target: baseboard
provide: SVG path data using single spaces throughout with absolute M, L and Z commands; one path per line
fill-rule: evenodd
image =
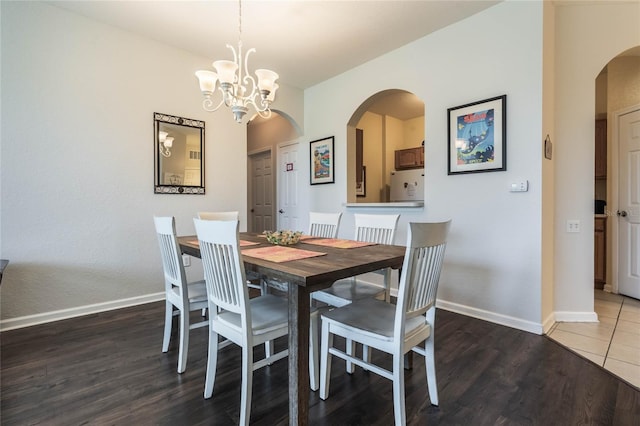
M 166 296 L 164 292 L 157 293 L 112 301 L 101 303 L 82 306 L 21 317 L 0 320 L 0 332 L 61 320 L 112 310 L 164 300 Z
M 543 325 L 539 323 L 524 320 L 517 318 L 488 311 L 439 299 L 437 299 L 436 304 L 437 308 L 457 313 L 479 319 L 517 329 L 540 335 L 543 334 Z
M 556 311 L 555 314 L 555 320 L 558 322 L 599 322 L 596 312 L 584 312 L 562 311 Z

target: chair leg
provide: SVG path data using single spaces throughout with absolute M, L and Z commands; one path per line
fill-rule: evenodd
M 319 387 L 319 361 L 318 330 L 318 320 L 317 313 L 311 316 L 309 337 L 310 335 L 309 350 L 309 365 L 310 387 L 312 391 L 317 391 Z
M 355 343 L 352 339 L 347 339 L 346 342 L 346 353 L 350 356 L 354 356 L 356 344 Z M 355 370 L 355 366 L 354 365 L 351 361 L 347 361 L 346 364 L 346 372 L 350 374 L 353 374 Z
M 253 355 L 253 347 L 246 343 L 242 351 L 242 382 L 241 393 L 240 416 L 239 425 L 243 425 L 248 426 L 249 424 L 251 406 L 252 392 Z
M 186 311 L 181 309 L 180 316 L 180 339 L 178 361 L 178 373 L 183 373 L 186 368 L 188 352 L 190 328 L 189 317 L 189 312 L 187 307 Z
M 173 304 L 167 300 L 166 302 L 165 315 L 164 338 L 163 336 L 162 352 L 167 352 L 169 345 L 171 336 L 173 317 Z
M 271 357 L 273 353 L 272 348 L 272 341 L 266 341 L 265 343 L 264 341 L 265 358 L 267 358 Z M 267 365 L 271 365 L 270 361 Z
M 207 367 L 206 372 L 205 385 L 204 398 L 207 399 L 211 397 L 213 392 L 214 386 L 217 367 L 218 341 L 218 334 L 210 330 L 209 336 L 208 351 Z
M 391 272 L 392 274 L 391 268 L 386 268 L 384 275 L 385 296 L 385 302 L 390 303 L 391 278 Z
M 363 361 L 367 363 L 370 363 L 371 353 L 371 349 L 369 346 L 365 345 L 363 345 L 362 351 Z
M 395 425 L 406 425 L 405 400 L 404 377 L 404 357 L 402 353 L 395 353 L 393 356 L 393 389 L 394 409 Z
M 428 390 L 429 392 L 431 404 L 437 406 L 439 405 L 437 385 L 436 376 L 435 364 L 434 349 L 434 339 L 432 334 L 425 342 L 425 364 L 427 379 Z
M 332 356 L 329 352 L 329 348 L 333 347 L 333 335 L 329 331 L 329 326 L 326 322 L 322 322 L 322 332 L 320 350 L 322 351 L 321 355 L 320 376 L 320 398 L 325 401 L 328 397 L 329 388 L 331 372 L 331 364 Z

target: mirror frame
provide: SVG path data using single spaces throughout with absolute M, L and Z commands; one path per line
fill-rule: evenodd
M 191 119 L 154 112 L 154 193 L 159 194 L 190 194 L 203 195 L 205 194 L 204 151 L 205 129 L 205 121 Z M 166 185 L 161 183 L 160 175 L 161 169 L 161 161 L 163 157 L 160 153 L 160 147 L 159 134 L 161 123 L 165 123 L 199 129 L 200 135 L 200 186 L 176 185 Z

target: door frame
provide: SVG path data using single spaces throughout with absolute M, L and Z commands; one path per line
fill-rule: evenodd
M 607 188 L 608 198 L 611 203 L 607 202 L 607 208 L 610 204 L 614 208 L 608 208 L 607 213 L 609 217 L 617 220 L 607 220 L 607 233 L 612 238 L 608 238 L 608 251 L 612 254 L 607 269 L 611 274 L 607 273 L 607 281 L 603 290 L 618 294 L 619 262 L 619 229 L 617 217 L 614 212 L 619 211 L 619 182 L 618 173 L 620 161 L 619 154 L 620 156 L 619 147 L 620 143 L 619 138 L 619 127 L 618 123 L 621 116 L 640 109 L 640 103 L 635 105 L 610 113 L 608 119 L 611 123 L 608 141 L 607 155 L 609 163 L 607 169 L 607 179 L 610 183 Z
M 246 210 L 247 218 L 247 230 L 253 229 L 253 216 L 251 213 L 253 194 L 253 185 L 251 177 L 252 172 L 249 166 L 251 163 L 251 157 L 257 155 L 263 154 L 267 152 L 271 153 L 271 170 L 276 172 L 277 159 L 274 158 L 272 147 L 268 147 L 262 148 L 248 152 L 247 153 L 247 212 Z M 276 173 L 273 173 L 271 182 L 273 198 L 272 211 L 272 217 L 276 218 L 276 212 L 278 196 L 277 191 Z

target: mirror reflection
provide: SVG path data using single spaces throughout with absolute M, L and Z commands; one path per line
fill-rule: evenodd
M 154 120 L 155 172 L 155 193 L 205 194 L 204 183 L 204 131 L 205 125 L 203 121 L 173 116 L 160 113 L 154 113 Z

